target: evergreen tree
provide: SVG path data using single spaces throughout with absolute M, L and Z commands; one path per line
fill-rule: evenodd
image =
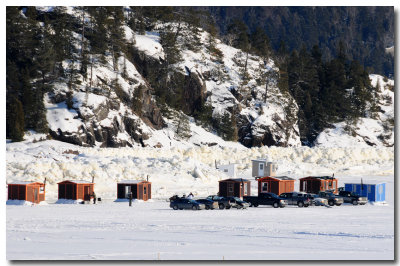
M 250 44 L 247 25 L 242 21 L 238 19 L 234 19 L 231 24 L 228 25 L 228 29 L 227 30 L 232 37 L 231 45 L 235 47 L 242 50 L 243 51 L 248 52 Z
M 13 141 L 21 141 L 23 140 L 25 124 L 24 119 L 24 114 L 22 104 L 16 97 L 12 96 L 8 96 L 7 100 L 6 113 L 6 137 L 12 140 Z
M 55 60 L 59 62 L 63 61 L 65 59 L 71 58 L 72 54 L 76 51 L 72 44 L 73 42 L 72 29 L 73 20 L 71 16 L 66 12 L 66 7 L 56 6 L 53 11 L 54 15 L 57 19 L 49 21 L 54 32 L 51 36 L 50 42 L 54 44 L 56 56 Z
M 132 109 L 139 117 L 142 115 L 142 111 L 143 103 L 142 104 L 143 94 L 144 89 L 143 85 L 139 85 L 135 90 L 133 95 L 132 104 Z
M 165 55 L 165 63 L 168 68 L 171 64 L 175 64 L 181 61 L 182 60 L 180 50 L 178 46 L 177 40 L 179 32 L 178 29 L 175 33 L 170 25 L 168 25 L 164 27 L 160 33 L 160 42 L 163 47 Z
M 366 116 L 366 108 L 368 101 L 370 104 L 373 99 L 372 88 L 368 75 L 357 61 L 355 60 L 351 62 L 349 70 L 349 78 L 347 87 L 352 90 L 352 95 L 351 99 L 352 105 L 352 112 L 353 116 L 364 117 Z
M 238 132 L 236 123 L 236 119 L 233 114 L 231 115 L 230 113 L 226 112 L 221 116 L 222 115 L 216 115 L 214 119 L 214 127 L 220 137 L 227 141 L 237 141 L 238 139 Z
M 202 102 L 201 106 L 199 110 L 195 110 L 194 115 L 195 119 L 196 117 L 196 122 L 200 125 L 205 128 L 210 129 L 212 128 L 212 124 L 213 116 L 212 117 L 213 112 L 211 104 Z
M 271 52 L 270 42 L 268 37 L 265 32 L 261 27 L 257 27 L 251 34 L 250 37 L 251 45 L 252 49 L 255 53 L 256 54 L 262 57 L 264 61 L 266 61 L 270 58 Z
M 187 116 L 181 112 L 179 112 L 178 116 L 175 121 L 176 126 L 176 130 L 175 132 L 179 138 L 183 139 L 187 139 L 191 137 L 191 134 L 189 120 Z

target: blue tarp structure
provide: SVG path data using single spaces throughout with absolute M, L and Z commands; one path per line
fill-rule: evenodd
M 346 183 L 345 186 L 345 190 L 348 191 L 354 192 L 361 196 L 367 197 L 369 201 L 376 202 L 381 202 L 385 201 L 385 191 L 386 183 L 367 184 L 355 183 Z

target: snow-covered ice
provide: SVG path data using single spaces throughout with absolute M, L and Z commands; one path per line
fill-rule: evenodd
M 46 206 L 7 206 L 7 260 L 50 260 L 54 259 L 75 260 L 243 260 L 392 260 L 394 256 L 394 224 L 393 197 L 389 197 L 391 202 L 385 206 L 376 206 L 372 205 L 358 206 L 346 205 L 332 208 L 318 207 L 300 208 L 291 206 L 280 209 L 269 207 L 251 208 L 247 210 L 229 210 L 175 211 L 169 208 L 169 203 L 165 201 L 134 203 L 131 208 L 127 202 L 105 202 L 94 205 L 66 205 L 50 204 Z
M 299 259 L 340 260 L 366 259 L 371 260 L 393 260 L 394 254 L 394 148 L 351 147 L 347 148 L 319 147 L 312 148 L 304 147 L 281 148 L 277 147 L 246 148 L 239 146 L 214 147 L 130 148 L 86 148 L 52 140 L 29 142 L 6 143 L 6 174 L 8 183 L 20 180 L 31 180 L 42 181 L 47 177 L 46 194 L 47 205 L 20 206 L 6 205 L 7 260 L 27 259 L 106 260 L 134 259 L 145 260 L 191 259 L 230 260 L 240 259 L 251 260 L 295 260 Z M 278 163 L 278 174 L 296 178 L 295 189 L 299 187 L 298 178 L 309 175 L 328 175 L 335 173 L 341 187 L 346 182 L 359 182 L 362 177 L 364 183 L 378 181 L 387 183 L 387 205 L 343 206 L 330 208 L 320 207 L 299 208 L 291 206 L 281 209 L 266 207 L 251 208 L 247 210 L 177 211 L 170 209 L 166 199 L 174 194 L 193 193 L 198 197 L 217 193 L 219 180 L 229 177 L 215 168 L 215 161 L 219 164 L 238 163 L 238 176 L 252 180 L 252 195 L 256 195 L 257 185 L 251 175 L 251 159 L 266 157 Z M 57 200 L 57 183 L 65 179 L 90 180 L 95 177 L 95 192 L 103 201 L 99 204 L 54 204 Z M 145 179 L 148 174 L 152 183 L 152 202 L 135 201 L 131 208 L 126 201 L 116 202 L 116 182 L 123 180 Z

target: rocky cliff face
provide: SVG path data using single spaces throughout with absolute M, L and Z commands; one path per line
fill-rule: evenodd
M 156 82 L 160 82 L 159 75 L 165 55 L 157 32 L 149 32 L 144 35 L 138 35 L 128 27 L 124 26 L 127 41 L 135 38 L 135 47 L 130 56 L 121 55 L 115 67 L 111 58 L 106 58 L 106 63 L 96 60 L 90 74 L 92 80 L 79 76 L 80 85 L 69 87 L 66 80 L 61 79 L 56 83 L 52 92 L 47 95 L 45 101 L 51 136 L 55 139 L 85 146 L 117 147 L 138 145 L 147 146 L 146 142 L 155 132 L 167 126 L 157 105 L 152 85 Z M 236 118 L 238 131 L 238 140 L 247 147 L 258 146 L 300 146 L 296 116 L 298 109 L 290 94 L 281 92 L 276 85 L 277 70 L 272 60 L 264 61 L 256 56 L 246 54 L 239 50 L 226 45 L 216 39 L 216 47 L 221 51 L 222 57 L 217 59 L 209 52 L 205 44 L 210 36 L 205 32 L 200 32 L 201 45 L 197 52 L 185 49 L 184 45 L 180 46 L 182 61 L 172 66 L 172 70 L 168 82 L 170 87 L 181 87 L 183 94 L 180 107 L 185 114 L 192 115 L 204 104 L 212 105 L 213 117 L 220 117 L 227 113 Z M 178 37 L 178 43 L 183 44 L 183 37 Z M 70 62 L 63 62 L 63 65 L 68 66 Z M 189 30 L 183 26 L 182 32 Z
M 45 99 L 50 135 L 55 139 L 83 146 L 118 147 L 138 145 L 145 146 L 144 142 L 151 135 L 151 131 L 161 129 L 165 124 L 159 109 L 152 98 L 151 88 L 141 76 L 133 65 L 121 56 L 119 63 L 124 64 L 127 70 L 123 75 L 121 71 L 115 71 L 109 63 L 103 64 L 99 62 L 93 66 L 91 76 L 93 77 L 91 81 L 80 76 L 80 84 L 73 87 L 68 87 L 66 82 L 61 79 L 54 85 L 54 90 L 46 95 Z M 137 100 L 137 111 L 133 106 L 135 90 L 140 88 L 141 92 Z M 94 85 L 89 87 L 89 82 Z
M 182 86 L 183 94 L 181 105 L 183 111 L 188 115 L 192 115 L 199 110 L 202 104 L 211 104 L 213 111 L 213 117 L 221 116 L 227 113 L 236 117 L 239 136 L 237 140 L 247 147 L 258 146 L 299 146 L 300 142 L 296 117 L 298 110 L 297 105 L 289 93 L 281 92 L 277 86 L 277 79 L 278 71 L 272 60 L 264 61 L 255 55 L 248 55 L 239 50 L 224 44 L 216 38 L 216 48 L 222 53 L 219 59 L 207 49 L 206 44 L 211 36 L 206 32 L 200 32 L 199 36 L 201 43 L 196 52 L 186 49 L 183 43 L 185 34 L 189 34 L 188 29 L 183 26 L 180 30 L 181 35 L 177 38 L 183 60 L 173 66 L 170 79 L 171 87 Z M 132 59 L 134 64 L 144 79 L 152 80 L 154 83 L 158 82 L 157 76 L 165 55 L 157 32 L 148 32 L 144 35 L 137 35 L 130 28 L 125 27 L 127 39 L 136 38 L 135 52 Z M 182 84 L 175 82 L 183 80 Z

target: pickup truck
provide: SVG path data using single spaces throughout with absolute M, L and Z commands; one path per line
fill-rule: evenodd
M 282 208 L 286 206 L 287 205 L 287 201 L 273 193 L 262 193 L 258 195 L 260 196 L 245 196 L 244 195 L 243 200 L 249 203 L 251 208 L 252 207 L 257 207 L 260 205 L 271 205 L 275 208 L 281 207 Z
M 278 196 L 284 199 L 288 202 L 288 205 L 296 205 L 299 207 L 307 207 L 311 205 L 312 204 L 312 200 L 311 197 L 309 197 L 307 193 L 299 192 L 289 192 L 287 193 L 283 193 Z
M 343 197 L 345 203 L 351 203 L 354 205 L 359 205 L 357 204 L 364 205 L 368 202 L 367 197 L 362 197 L 357 194 L 353 192 L 347 191 L 340 191 L 339 194 L 339 196 Z
M 344 203 L 344 201 L 343 197 L 333 194 L 335 193 L 329 192 L 324 192 L 320 191 L 317 195 L 321 198 L 324 198 L 328 200 L 328 205 L 331 206 L 335 206 L 333 205 L 339 206 Z

